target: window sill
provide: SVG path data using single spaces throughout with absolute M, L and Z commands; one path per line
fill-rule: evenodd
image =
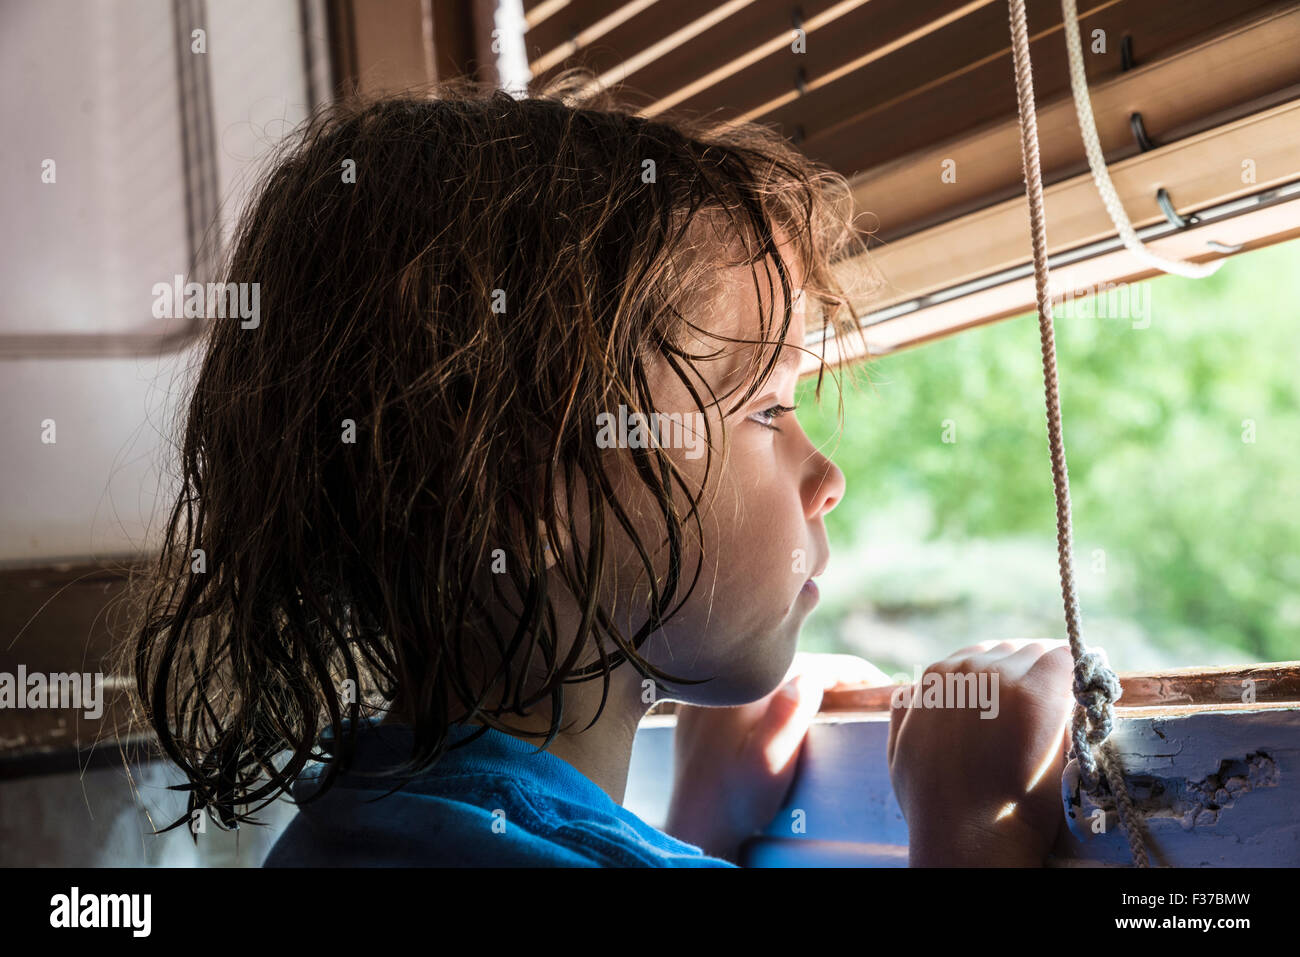
M 1300 664 L 1286 663 L 1239 668 L 1191 669 L 1147 675 L 1121 675 L 1131 707 L 1117 708 L 1119 718 L 1112 738 L 1121 754 L 1130 791 L 1142 813 L 1153 866 L 1198 867 L 1241 866 L 1300 866 L 1300 694 L 1295 693 Z M 769 828 L 746 843 L 744 863 L 757 867 L 808 866 L 907 867 L 907 826 L 893 793 L 886 758 L 889 722 L 887 688 L 831 694 L 806 739 L 793 792 Z M 671 785 L 673 715 L 649 715 L 638 732 L 627 794 L 629 808 L 651 822 L 662 822 Z M 1130 866 L 1127 841 L 1116 826 L 1083 840 L 1063 824 L 1048 866 Z M 1222 701 L 1229 687 L 1240 697 L 1241 680 L 1253 680 L 1257 702 Z

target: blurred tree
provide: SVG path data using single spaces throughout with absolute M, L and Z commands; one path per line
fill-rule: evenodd
M 1238 660 L 1300 659 L 1300 378 L 1296 373 L 1300 350 L 1300 241 L 1231 258 L 1214 276 L 1199 281 L 1163 276 L 1140 287 L 1066 304 L 1058 313 L 1057 336 L 1064 428 L 1074 508 L 1076 559 L 1082 574 L 1107 573 L 1106 587 L 1088 591 L 1083 615 L 1126 620 L 1180 664 L 1205 664 L 1180 658 L 1209 646 L 1235 648 Z M 819 406 L 807 381 L 799 388 L 800 422 L 846 473 L 849 494 L 827 520 L 834 550 L 870 549 L 878 538 L 930 545 L 1029 540 L 1051 555 L 1055 533 L 1037 323 L 1032 314 L 977 329 L 870 363 L 864 383 L 845 388 L 843 430 L 836 423 L 837 388 L 830 383 Z M 823 603 L 814 632 L 825 636 L 850 609 L 897 604 L 912 590 L 943 596 L 931 568 L 929 585 L 842 569 L 837 574 L 858 576 L 849 599 Z M 951 599 L 979 606 L 979 595 L 951 595 Z M 1055 582 L 1055 561 L 1043 573 Z

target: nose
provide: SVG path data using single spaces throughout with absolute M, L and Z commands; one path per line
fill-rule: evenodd
M 819 452 L 813 449 L 809 458 L 808 469 L 804 481 L 803 496 L 807 518 L 811 520 L 823 516 L 834 508 L 844 496 L 846 489 L 846 479 L 841 469 Z

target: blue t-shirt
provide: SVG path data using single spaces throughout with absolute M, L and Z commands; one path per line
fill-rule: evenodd
M 304 805 L 269 852 L 265 867 L 380 866 L 419 866 L 734 867 L 651 826 L 613 801 L 601 788 L 566 761 L 523 740 L 490 728 L 469 744 L 446 752 L 434 768 L 393 791 L 401 779 L 383 773 L 410 757 L 411 729 L 404 725 L 364 722 L 359 726 L 351 770 L 337 778 L 321 797 Z M 298 777 L 292 792 L 299 802 L 314 793 L 324 768 L 318 764 Z M 459 741 L 479 730 L 479 726 L 453 725 L 450 740 Z

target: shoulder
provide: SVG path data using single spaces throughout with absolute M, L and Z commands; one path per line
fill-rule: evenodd
M 733 866 L 728 862 L 708 857 L 698 848 L 680 841 L 643 821 L 633 813 L 611 802 L 608 807 L 593 807 L 568 801 L 520 782 L 520 788 L 537 815 L 536 821 L 550 840 L 596 860 L 601 866 L 632 867 Z
M 263 862 L 265 867 L 466 866 L 598 866 L 603 863 L 547 839 L 546 830 L 521 787 L 507 779 L 475 775 L 459 781 L 446 781 L 443 793 L 382 790 L 336 785 L 301 808 Z
M 628 812 L 608 814 L 572 804 L 519 781 L 501 775 L 471 774 L 441 778 L 435 794 L 426 790 L 386 792 L 338 785 L 303 806 L 272 848 L 264 867 L 378 866 L 483 867 L 633 867 L 729 866 L 650 827 Z
M 410 731 L 402 725 L 368 726 L 357 741 L 351 769 L 339 775 L 329 789 L 319 790 L 324 768 L 318 765 L 300 775 L 292 790 L 300 809 L 265 861 L 266 866 L 545 866 L 636 867 L 731 866 L 656 829 L 620 805 L 568 762 L 499 731 L 453 726 L 453 733 L 464 742 L 441 757 L 436 767 L 406 780 L 393 777 L 390 771 L 411 752 Z

